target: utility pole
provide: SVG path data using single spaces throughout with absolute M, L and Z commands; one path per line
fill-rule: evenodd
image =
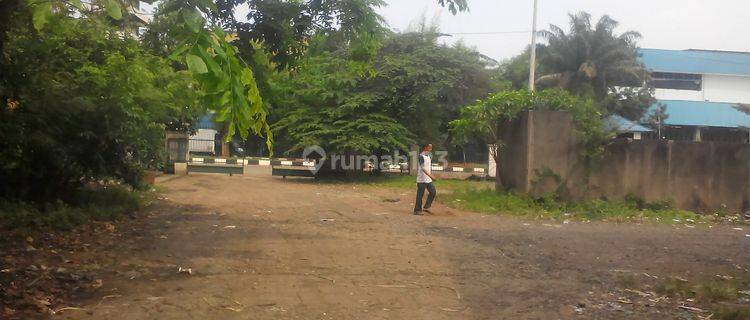
M 535 73 L 536 47 L 537 25 L 537 0 L 533 0 L 533 17 L 532 34 L 530 50 L 530 58 L 529 65 L 530 69 L 529 74 L 529 90 L 534 92 L 535 88 Z

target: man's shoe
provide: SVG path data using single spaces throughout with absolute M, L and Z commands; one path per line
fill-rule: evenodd
M 423 212 L 421 211 L 414 211 L 413 214 L 416 215 L 423 215 Z
M 424 208 L 423 211 L 428 213 L 431 214 L 432 214 L 431 210 L 428 208 Z

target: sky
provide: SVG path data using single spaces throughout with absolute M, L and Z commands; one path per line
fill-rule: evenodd
M 538 0 L 538 29 L 546 29 L 551 23 L 568 30 L 568 13 L 587 11 L 596 19 L 605 13 L 621 23 L 617 33 L 632 30 L 640 32 L 643 36 L 638 45 L 645 48 L 674 49 L 700 49 L 742 51 L 750 51 L 750 1 L 745 0 Z M 385 0 L 390 4 L 378 10 L 393 30 L 405 31 L 416 22 L 421 21 L 423 17 L 438 24 L 442 33 L 457 33 L 452 37 L 444 37 L 442 41 L 450 43 L 460 41 L 486 55 L 500 61 L 520 53 L 530 42 L 532 23 L 533 0 L 468 0 L 470 11 L 453 15 L 446 9 L 439 6 L 437 0 Z M 489 32 L 514 32 L 510 33 L 485 34 Z M 482 34 L 462 34 L 458 33 L 486 33 Z

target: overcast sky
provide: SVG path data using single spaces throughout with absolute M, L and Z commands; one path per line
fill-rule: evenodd
M 596 19 L 603 14 L 608 14 L 620 23 L 619 32 L 630 30 L 639 31 L 643 36 L 639 46 L 647 48 L 676 49 L 700 49 L 750 51 L 750 1 L 745 0 L 539 0 L 538 27 L 543 30 L 550 24 L 555 24 L 567 30 L 569 12 L 588 11 Z M 530 41 L 530 36 L 533 0 L 468 0 L 470 11 L 453 16 L 448 10 L 439 6 L 436 0 L 386 0 L 390 5 L 378 10 L 393 30 L 407 30 L 409 25 L 425 16 L 428 21 L 437 20 L 443 33 L 522 32 L 522 33 L 457 35 L 444 41 L 451 42 L 461 40 L 488 56 L 500 60 L 520 53 Z

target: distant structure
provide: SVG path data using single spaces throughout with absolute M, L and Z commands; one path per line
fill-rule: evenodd
M 651 73 L 652 85 L 656 88 L 655 95 L 658 101 L 648 112 L 655 112 L 660 105 L 665 106 L 668 117 L 662 121 L 661 138 L 672 140 L 739 142 L 748 143 L 750 138 L 750 116 L 738 110 L 741 104 L 750 104 L 750 53 L 746 52 L 715 51 L 709 50 L 678 50 L 646 49 L 638 49 L 642 62 Z
M 203 116 L 195 126 L 196 132 L 189 137 L 189 152 L 201 155 L 216 155 L 216 144 L 222 142 L 218 138 L 218 131 L 216 128 L 216 123 L 214 122 L 215 114 L 213 113 L 208 113 Z

